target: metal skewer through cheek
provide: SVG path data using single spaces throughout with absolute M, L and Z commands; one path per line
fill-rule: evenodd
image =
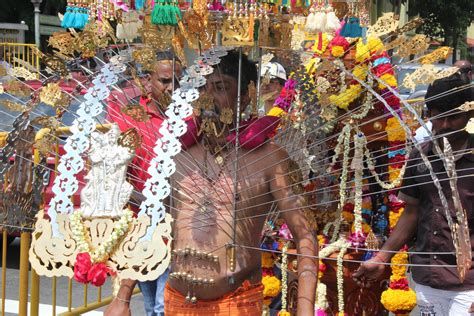
M 242 47 L 239 47 L 239 55 L 238 76 L 237 95 L 236 118 L 236 126 L 235 149 L 234 172 L 234 199 L 233 220 L 232 243 L 227 245 L 227 253 L 229 269 L 231 272 L 235 272 L 236 262 L 236 255 L 235 251 L 236 237 L 237 216 L 238 188 L 238 176 L 237 172 L 238 168 L 238 163 L 239 139 L 239 133 L 241 109 L 241 99 L 242 59 Z M 234 282 L 233 276 L 229 278 L 229 283 L 233 284 Z

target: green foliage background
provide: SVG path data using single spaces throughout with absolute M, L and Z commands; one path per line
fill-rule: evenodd
M 461 49 L 461 57 L 466 59 L 467 46 L 465 42 L 467 29 L 474 20 L 474 0 L 410 0 L 409 5 L 409 16 L 419 15 L 425 19 L 425 23 L 420 29 L 421 32 L 435 38 L 442 39 L 444 45 L 449 45 L 456 49 Z
M 34 43 L 34 7 L 30 0 L 0 0 L 0 23 L 19 23 L 23 20 L 29 27 L 29 31 L 25 35 L 25 41 L 28 43 Z M 55 15 L 59 12 L 65 12 L 66 0 L 43 0 L 40 6 L 41 14 Z

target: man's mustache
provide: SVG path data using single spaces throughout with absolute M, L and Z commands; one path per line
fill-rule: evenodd
M 440 130 L 437 134 L 437 136 L 444 137 L 449 136 L 457 132 L 458 132 L 458 131 L 451 129 L 444 129 Z

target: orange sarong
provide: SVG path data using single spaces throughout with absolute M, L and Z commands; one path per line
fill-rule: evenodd
M 183 295 L 170 287 L 167 282 L 164 294 L 165 316 L 171 316 L 207 315 L 210 316 L 238 315 L 255 316 L 261 316 L 263 303 L 263 285 L 251 285 L 249 281 L 245 281 L 237 290 L 221 298 L 213 300 L 199 300 L 194 304 L 187 302 Z

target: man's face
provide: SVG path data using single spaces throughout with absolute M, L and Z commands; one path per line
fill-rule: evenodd
M 151 92 L 153 99 L 158 100 L 164 92 L 171 93 L 173 92 L 173 80 L 175 80 L 181 76 L 181 67 L 177 62 L 175 65 L 175 77 L 173 71 L 173 63 L 166 61 L 156 63 L 155 69 L 152 75 L 150 80 L 151 86 Z M 176 80 L 175 87 L 179 86 L 178 85 Z
M 231 108 L 235 114 L 236 109 L 238 92 L 238 84 L 237 79 L 231 76 L 215 72 L 208 76 L 204 92 L 210 95 L 214 98 L 214 104 L 216 108 L 216 112 L 220 113 L 223 108 Z M 248 93 L 241 95 L 241 112 L 243 112 L 248 104 L 250 100 L 249 99 Z
M 283 88 L 278 79 L 271 79 L 269 83 L 265 84 L 262 84 L 261 89 L 261 95 L 274 95 L 278 96 L 282 89 Z
M 462 131 L 466 126 L 469 120 L 473 113 L 465 112 L 457 110 L 447 113 L 443 113 L 436 109 L 432 109 L 430 112 L 431 121 L 433 125 L 433 129 L 437 135 L 443 137 L 445 134 L 448 139 L 451 142 L 458 140 L 460 137 L 464 137 Z

